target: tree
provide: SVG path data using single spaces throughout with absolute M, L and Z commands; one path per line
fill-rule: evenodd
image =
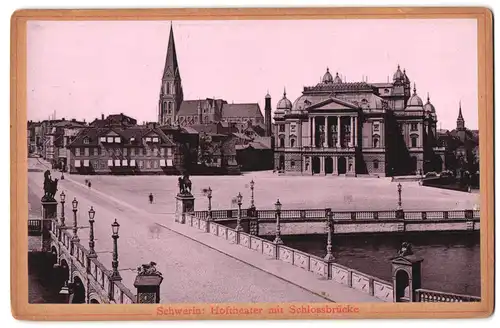
M 198 154 L 198 162 L 206 166 L 212 163 L 219 153 L 221 157 L 221 166 L 224 166 L 223 153 L 222 141 L 218 141 L 214 140 L 211 136 L 204 134 L 200 136 Z

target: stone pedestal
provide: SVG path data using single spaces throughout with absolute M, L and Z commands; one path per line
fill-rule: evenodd
M 58 202 L 54 200 L 55 201 L 42 201 L 42 251 L 46 252 L 50 252 L 51 246 L 50 248 L 51 239 L 50 232 L 52 228 L 52 224 L 54 220 L 57 220 L 57 208 Z
M 158 275 L 138 275 L 135 280 L 134 285 L 137 289 L 137 298 L 136 303 L 160 303 L 160 286 L 163 280 L 162 276 Z
M 405 256 L 399 256 L 391 259 L 392 267 L 392 273 L 394 302 L 413 302 L 417 301 L 415 298 L 415 290 L 421 288 L 421 267 L 422 259 L 414 255 L 409 255 Z
M 186 213 L 193 212 L 194 210 L 194 203 L 195 199 L 193 195 L 190 193 L 179 193 L 176 197 L 176 203 L 175 222 L 180 222 L 178 223 L 184 224 L 186 221 Z
M 258 236 L 259 234 L 259 226 L 257 214 L 257 211 L 255 207 L 251 207 L 247 209 L 247 214 L 249 222 L 249 232 L 251 235 Z

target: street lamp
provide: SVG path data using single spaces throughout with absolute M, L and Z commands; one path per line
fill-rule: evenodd
M 76 198 L 76 196 L 72 202 L 74 216 L 73 225 L 73 235 L 72 240 L 75 242 L 79 242 L 80 240 L 77 233 L 78 228 L 77 225 L 77 212 L 78 202 Z
M 118 256 L 117 239 L 119 238 L 118 231 L 119 233 L 119 228 L 120 226 L 115 217 L 115 222 L 111 225 L 112 229 L 113 247 L 113 252 L 112 269 L 111 280 L 120 280 L 122 279 L 118 271 Z
M 238 211 L 237 221 L 237 225 L 235 229 L 237 231 L 242 231 L 243 229 L 241 225 L 241 213 L 242 197 L 241 193 L 238 193 L 237 197 Z
M 335 258 L 332 253 L 332 226 L 333 220 L 332 222 L 333 216 L 333 212 L 329 209 L 326 214 L 327 222 L 327 253 L 325 257 L 324 256 L 324 260 L 329 262 L 334 260 Z
M 95 247 L 94 236 L 94 222 L 95 212 L 93 208 L 93 206 L 92 205 L 88 213 L 89 215 L 90 230 L 89 247 L 89 252 L 88 257 L 97 257 L 97 255 L 94 248 Z
M 255 208 L 254 195 L 254 187 L 255 181 L 254 183 L 253 178 L 250 183 L 251 193 L 251 206 L 249 206 L 253 209 Z
M 281 239 L 280 234 L 281 236 L 280 229 L 280 221 L 281 209 L 282 205 L 278 199 L 276 203 L 275 202 L 276 216 L 276 234 L 274 242 L 276 244 L 283 244 L 283 242 Z
M 398 191 L 398 205 L 397 210 L 401 210 L 402 208 L 402 201 L 401 199 L 402 187 L 401 183 L 398 183 L 397 189 Z
M 61 223 L 61 227 L 65 227 L 65 199 L 66 195 L 65 195 L 64 191 L 60 193 L 61 205 L 61 217 L 60 219 Z
M 210 220 L 212 219 L 212 215 L 211 211 L 212 209 L 211 205 L 212 193 L 212 189 L 209 187 L 207 190 L 208 206 L 208 220 Z

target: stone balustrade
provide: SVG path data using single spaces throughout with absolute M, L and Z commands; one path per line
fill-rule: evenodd
M 226 240 L 230 243 L 242 246 L 251 249 L 268 257 L 283 261 L 328 279 L 363 292 L 387 302 L 393 302 L 393 287 L 391 283 L 355 270 L 349 268 L 336 263 L 329 262 L 319 257 L 292 248 L 284 245 L 280 245 L 268 240 L 243 232 L 237 232 L 236 230 L 213 221 L 207 221 L 206 216 L 202 213 L 207 211 L 190 212 L 187 217 L 186 224 L 208 233 Z
M 436 291 L 424 289 L 418 289 L 415 291 L 416 297 L 416 301 L 419 302 L 480 302 L 482 298 L 474 296 L 458 294 Z

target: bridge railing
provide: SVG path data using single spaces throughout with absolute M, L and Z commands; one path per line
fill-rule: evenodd
M 417 289 L 415 291 L 416 301 L 419 302 L 480 302 L 481 298 L 476 296 L 457 294 L 445 292 L 429 290 L 425 289 Z
M 78 242 L 74 242 L 72 239 L 72 234 L 67 227 L 63 228 L 57 226 L 56 220 L 53 219 L 52 238 L 59 241 L 74 259 L 73 264 L 77 267 L 78 271 L 87 273 L 87 277 L 91 275 L 90 283 L 95 289 L 100 290 L 100 295 L 108 295 L 110 301 L 119 304 L 129 304 L 136 303 L 136 297 L 121 281 L 113 281 L 111 278 L 111 273 L 99 259 L 94 257 L 89 257 L 89 252 L 85 246 Z
M 444 220 L 480 220 L 480 210 L 464 210 L 442 211 L 402 211 L 403 215 L 402 218 L 397 216 L 397 211 L 392 210 L 386 211 L 332 211 L 334 221 L 346 221 L 351 220 L 370 221 L 399 220 L 407 221 Z M 326 209 L 298 209 L 296 210 L 281 210 L 280 214 L 282 220 L 316 220 L 321 221 L 326 220 Z M 231 209 L 227 210 L 211 210 L 211 216 L 213 220 L 236 219 L 238 214 L 236 210 Z M 276 216 L 276 210 L 264 209 L 266 210 L 256 210 L 257 219 L 267 220 L 274 220 Z M 208 217 L 208 211 L 195 211 L 193 214 L 196 218 L 205 219 Z M 242 208 L 242 217 L 247 219 L 247 210 Z
M 42 233 L 42 219 L 28 219 L 28 235 L 38 235 Z
M 393 302 L 393 287 L 391 283 L 383 280 L 346 267 L 339 264 L 326 261 L 322 258 L 284 245 L 280 245 L 268 240 L 243 232 L 237 232 L 236 230 L 213 221 L 207 221 L 200 215 L 195 212 L 191 212 L 187 217 L 186 224 L 195 228 L 222 238 L 230 243 L 242 246 L 263 254 L 265 256 L 286 262 L 323 277 L 328 280 L 334 281 L 375 297 L 388 302 Z M 268 215 L 271 212 L 263 212 Z

